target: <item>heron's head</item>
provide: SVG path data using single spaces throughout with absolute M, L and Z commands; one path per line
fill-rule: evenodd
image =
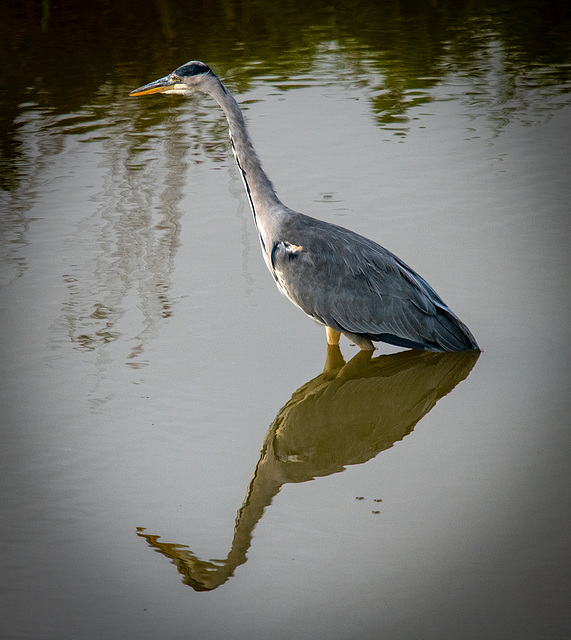
M 210 68 L 204 63 L 197 61 L 191 61 L 176 69 L 169 74 L 137 89 L 131 92 L 129 96 L 136 96 L 147 95 L 157 93 L 169 94 L 188 95 L 199 89 L 201 83 L 208 77 L 212 78 L 215 77 Z

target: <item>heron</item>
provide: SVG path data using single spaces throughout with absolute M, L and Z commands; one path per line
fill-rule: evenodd
M 375 242 L 350 230 L 292 210 L 281 202 L 270 180 L 263 169 L 248 132 L 243 114 L 237 102 L 216 74 L 202 61 L 190 61 L 167 75 L 130 92 L 129 96 L 142 96 L 156 93 L 187 96 L 199 91 L 213 98 L 221 108 L 227 119 L 232 150 L 243 181 L 259 237 L 263 258 L 279 290 L 308 316 L 325 327 L 328 345 L 338 345 L 342 334 L 364 351 L 374 351 L 374 341 L 411 349 L 454 352 L 479 349 L 475 339 L 467 327 L 442 300 L 428 282 L 394 254 Z

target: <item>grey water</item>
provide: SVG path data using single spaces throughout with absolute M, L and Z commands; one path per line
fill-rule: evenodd
M 0 8 L 0 173 L 1 517 L 0 638 L 226 638 L 561 639 L 569 632 L 569 253 L 571 105 L 571 13 L 565 2 L 495 2 L 207 3 L 161 2 L 81 5 L 66 1 L 6 3 Z M 471 329 L 483 354 L 422 354 L 380 344 L 370 363 L 346 340 L 338 352 L 327 351 L 324 332 L 279 294 L 265 266 L 220 108 L 206 97 L 128 97 L 128 92 L 191 59 L 201 59 L 217 72 L 241 104 L 258 153 L 283 202 L 294 209 L 350 228 L 383 244 L 422 274 Z

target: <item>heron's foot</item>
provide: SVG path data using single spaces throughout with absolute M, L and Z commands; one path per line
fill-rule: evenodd
M 326 326 L 326 330 L 327 340 L 328 345 L 335 346 L 339 344 L 341 333 L 335 330 L 328 326 Z
M 352 342 L 365 351 L 373 351 L 376 349 L 371 340 L 360 335 L 349 332 L 343 332 L 344 335 Z M 339 344 L 341 332 L 335 330 L 328 326 L 326 327 L 327 342 L 329 346 L 335 346 Z

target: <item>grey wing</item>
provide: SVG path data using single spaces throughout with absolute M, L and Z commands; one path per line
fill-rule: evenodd
M 272 259 L 276 280 L 286 295 L 310 317 L 339 331 L 357 334 L 375 341 L 383 341 L 405 347 L 443 351 L 455 351 L 478 348 L 476 342 L 467 328 L 451 311 L 427 282 L 394 255 L 376 243 L 342 228 L 328 226 L 319 230 L 319 238 L 311 233 L 311 241 L 297 244 L 282 242 L 274 247 Z

